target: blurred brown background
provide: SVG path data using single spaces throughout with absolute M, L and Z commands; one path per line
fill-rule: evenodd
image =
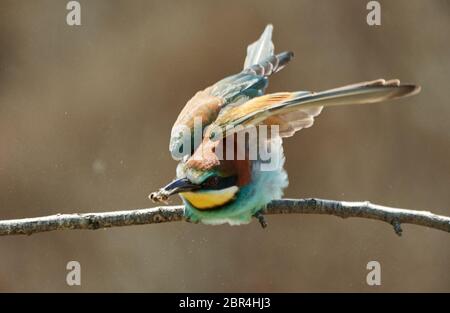
M 7 219 L 62 213 L 117 210 L 152 206 L 146 195 L 174 178 L 176 162 L 168 154 L 168 139 L 171 126 L 182 106 L 198 90 L 241 69 L 247 45 L 258 37 L 267 23 L 273 23 L 276 51 L 293 50 L 297 57 L 286 69 L 273 77 L 268 91 L 318 90 L 364 80 L 395 77 L 423 85 L 422 94 L 412 98 L 370 106 L 329 108 L 323 112 L 314 126 L 284 141 L 291 186 L 286 190 L 286 197 L 317 197 L 347 200 L 368 200 L 377 203 L 450 215 L 450 87 L 450 40 L 450 4 L 447 0 L 382 1 L 382 27 L 369 27 L 366 23 L 366 1 L 124 1 L 81 1 L 83 26 L 69 27 L 66 23 L 66 1 L 0 1 L 0 219 Z M 193 225 L 178 223 L 89 231 L 52 232 L 25 237 L 0 237 L 0 291 L 442 291 L 450 291 L 450 235 L 423 227 L 404 225 L 404 237 L 398 238 L 389 225 L 375 221 L 354 219 L 345 220 L 324 216 L 291 216 L 269 217 L 269 228 L 263 231 L 257 222 L 242 227 Z M 71 260 L 80 261 L 82 269 L 82 287 L 66 286 L 66 263 Z M 366 286 L 366 264 L 371 260 L 380 261 L 382 269 L 382 287 Z

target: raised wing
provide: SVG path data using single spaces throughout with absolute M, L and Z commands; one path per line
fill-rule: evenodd
M 201 139 L 203 134 L 203 129 L 215 120 L 222 109 L 230 105 L 235 106 L 244 103 L 250 99 L 259 96 L 263 94 L 268 83 L 268 76 L 280 70 L 290 61 L 293 56 L 292 52 L 284 52 L 277 55 L 273 55 L 273 44 L 271 40 L 272 34 L 272 26 L 268 25 L 259 40 L 249 46 L 244 70 L 237 74 L 230 76 L 199 92 L 191 99 L 188 102 L 180 113 L 172 129 L 169 149 L 174 159 L 181 159 L 184 155 L 191 155 L 201 141 L 195 138 Z M 201 125 L 200 129 L 194 125 Z
M 280 136 L 285 137 L 291 136 L 297 131 L 303 128 L 312 126 L 314 119 L 321 111 L 324 106 L 329 106 L 349 104 L 375 103 L 387 100 L 399 98 L 415 94 L 420 91 L 420 87 L 415 85 L 401 85 L 399 80 L 395 79 L 386 81 L 383 79 L 372 81 L 364 82 L 324 91 L 320 92 L 309 92 L 305 91 L 297 92 L 284 92 L 266 95 L 252 99 L 241 105 L 236 107 L 229 107 L 221 111 L 216 120 L 212 123 L 208 129 L 208 136 L 217 140 L 238 130 L 237 126 L 247 127 L 251 125 L 256 125 L 263 124 L 280 126 Z
M 240 104 L 249 99 L 259 96 L 263 94 L 268 84 L 268 77 L 284 68 L 293 57 L 293 52 L 283 52 L 279 54 L 270 56 L 264 60 L 245 69 L 240 73 L 226 78 L 218 82 L 212 87 L 211 94 L 217 97 L 224 99 L 223 107 L 229 104 Z

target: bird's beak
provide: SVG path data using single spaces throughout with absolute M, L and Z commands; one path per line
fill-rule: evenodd
M 180 192 L 191 191 L 200 188 L 200 186 L 191 182 L 186 178 L 182 178 L 173 181 L 163 188 L 165 191 L 169 196 Z
M 156 202 L 165 201 L 167 200 L 169 196 L 182 192 L 190 191 L 195 190 L 200 188 L 200 186 L 191 182 L 186 178 L 182 178 L 173 181 L 164 187 L 159 190 L 159 191 L 151 193 L 149 196 L 150 199 Z

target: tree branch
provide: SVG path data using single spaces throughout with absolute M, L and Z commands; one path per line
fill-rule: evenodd
M 8 220 L 0 221 L 0 236 L 11 235 L 30 235 L 35 233 L 71 229 L 93 229 L 158 223 L 180 221 L 188 221 L 184 216 L 184 206 L 162 206 L 153 208 L 97 213 L 73 214 L 60 214 L 43 217 Z M 398 235 L 402 233 L 401 224 L 413 224 L 450 232 L 450 217 L 436 215 L 429 212 L 386 207 L 365 202 L 351 202 L 315 199 L 284 199 L 272 201 L 261 213 L 269 215 L 276 214 L 319 214 L 332 215 L 344 218 L 355 217 L 379 220 L 391 224 Z

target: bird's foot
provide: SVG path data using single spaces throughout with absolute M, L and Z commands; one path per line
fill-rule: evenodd
M 259 211 L 254 214 L 255 219 L 256 218 L 257 218 L 260 224 L 263 229 L 267 227 L 267 225 L 268 225 L 264 215 Z

